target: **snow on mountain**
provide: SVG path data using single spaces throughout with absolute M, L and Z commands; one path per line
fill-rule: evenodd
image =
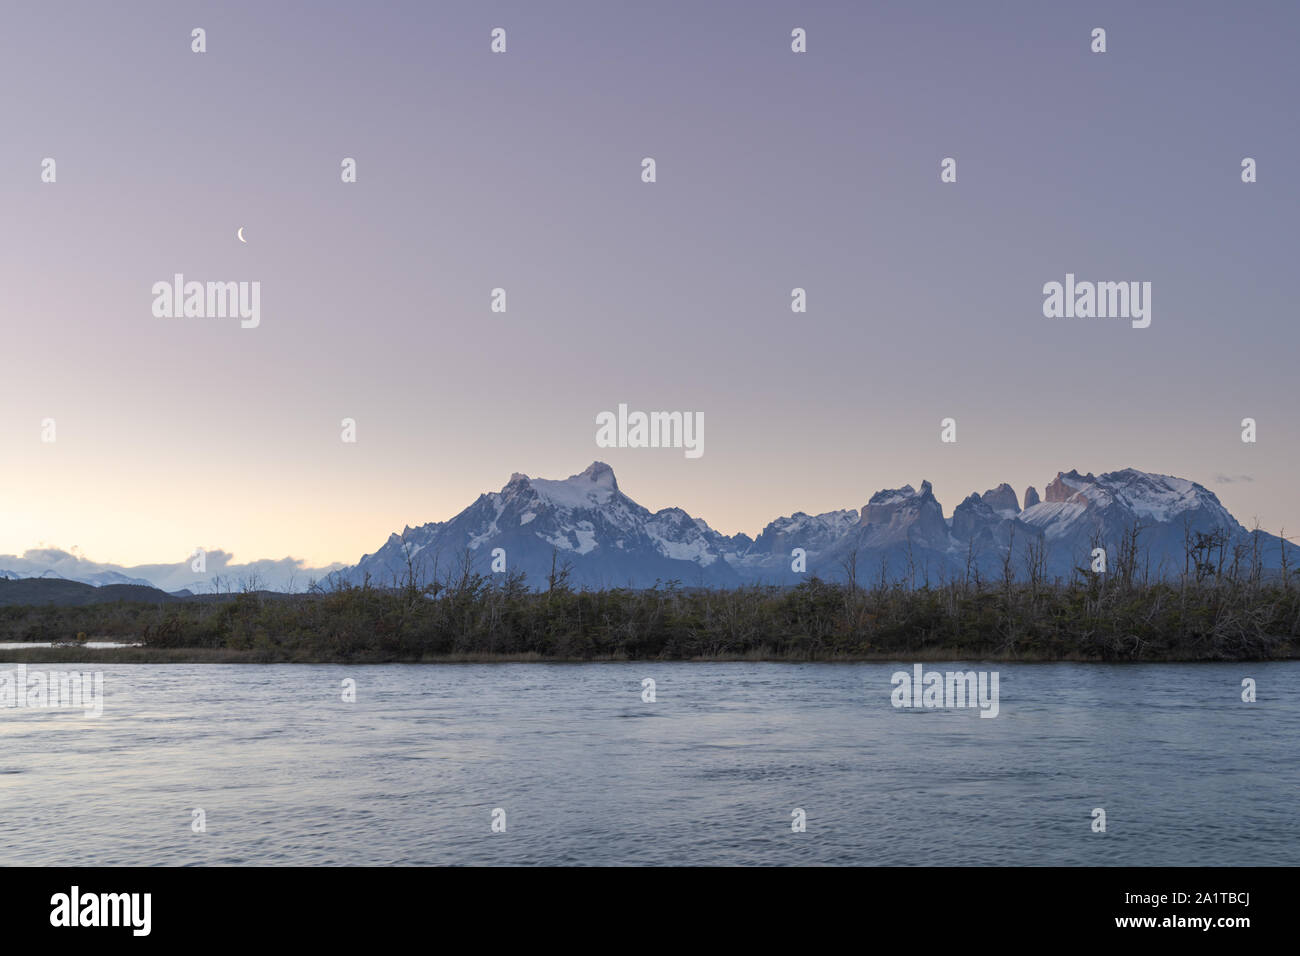
M 1041 533 L 1050 548 L 1049 567 L 1057 573 L 1068 573 L 1070 567 L 1078 566 L 1098 541 L 1114 548 L 1127 529 L 1139 528 L 1139 547 L 1147 550 L 1152 574 L 1168 575 L 1183 569 L 1185 544 L 1190 536 L 1220 532 L 1235 542 L 1247 538 L 1248 532 L 1206 487 L 1189 480 L 1130 468 L 1097 476 L 1076 471 L 1062 472 L 1046 487 L 1042 501 L 1025 509 L 1019 517 L 1025 524 Z M 1265 567 L 1276 567 L 1280 562 L 1282 542 L 1272 535 L 1260 535 Z
M 1062 538 L 1082 520 L 1096 529 L 1119 521 L 1149 526 L 1177 523 L 1181 529 L 1184 518 L 1202 531 L 1217 527 L 1235 533 L 1244 533 L 1244 529 L 1208 489 L 1185 479 L 1126 469 L 1097 476 L 1072 471 L 1060 473 L 1046 488 L 1044 500 L 1021 513 L 1022 521 L 1042 529 L 1049 538 Z
M 1054 502 L 1043 502 L 1025 510 L 1020 517 L 1024 522 L 1040 530 L 1044 537 L 1050 540 L 1062 538 L 1069 534 L 1079 518 L 1083 518 L 1087 509 L 1087 503 L 1083 501 L 1070 502 L 1058 501 Z
M 124 584 L 152 586 L 152 582 L 143 577 L 126 573 L 126 569 L 115 566 L 90 562 L 79 554 L 52 548 L 31 549 L 21 556 L 7 555 L 0 558 L 9 566 L 8 570 L 0 571 L 0 577 L 15 578 L 51 578 L 71 580 L 99 587 L 112 584 Z
M 354 582 L 368 578 L 379 585 L 400 582 L 413 575 L 419 581 L 443 578 L 447 569 L 461 568 L 467 559 L 473 569 L 490 574 L 495 550 L 502 549 L 507 571 L 523 570 L 531 587 L 541 587 L 551 572 L 553 559 L 557 566 L 569 565 L 573 585 L 591 587 L 651 586 L 657 581 L 677 580 L 687 585 L 728 586 L 741 581 L 722 553 L 730 541 L 679 508 L 666 508 L 654 514 L 621 492 L 612 469 L 599 460 L 580 473 L 563 480 L 532 478 L 516 472 L 499 492 L 488 493 L 449 521 L 405 530 L 401 536 L 393 535 L 380 551 L 365 556 L 346 576 Z
M 814 574 L 837 579 L 852 571 L 860 581 L 908 577 L 913 584 L 934 583 L 967 573 L 1000 574 L 1008 565 L 1019 575 L 1039 552 L 1049 576 L 1068 577 L 1100 539 L 1115 547 L 1126 530 L 1137 524 L 1159 574 L 1179 566 L 1186 533 L 1219 528 L 1234 536 L 1246 533 L 1209 490 L 1191 481 L 1128 469 L 1099 476 L 1062 471 L 1048 486 L 1043 500 L 1030 488 L 1024 510 L 1008 483 L 967 498 L 946 519 L 929 482 L 876 492 L 859 511 L 843 510 L 814 515 L 800 512 L 771 521 L 754 540 L 743 534 L 724 536 L 678 507 L 652 513 L 625 495 L 608 465 L 596 461 L 583 472 L 560 481 L 515 474 L 500 492 L 486 494 L 451 520 L 406 530 L 348 572 L 350 579 L 392 584 L 413 570 L 426 578 L 460 565 L 467 554 L 473 567 L 488 574 L 494 549 L 504 549 L 509 570 L 523 570 L 531 587 L 543 586 L 554 560 L 571 564 L 574 585 L 647 587 L 671 578 L 689 585 L 728 586 L 743 583 L 790 584 Z M 808 567 L 803 573 L 791 569 L 794 550 L 801 548 Z
M 143 578 L 130 576 L 121 572 L 113 570 L 106 570 L 85 575 L 80 579 L 97 587 L 113 584 L 128 584 L 152 587 L 151 582 Z
M 723 550 L 727 561 L 744 577 L 758 583 L 795 583 L 808 575 L 792 571 L 792 553 L 795 548 L 803 548 L 810 568 L 817 566 L 824 556 L 849 534 L 857 525 L 860 516 L 856 510 L 842 510 L 813 515 L 800 512 L 771 521 L 755 539 L 751 540 L 743 534 L 734 536 Z
M 903 543 L 944 550 L 948 542 L 948 531 L 939 502 L 934 498 L 930 481 L 923 481 L 918 492 L 909 484 L 900 489 L 881 491 L 872 496 L 861 511 L 862 546 L 873 549 L 884 548 Z
M 248 585 L 275 591 L 303 590 L 313 580 L 320 580 L 345 566 L 337 564 L 321 568 L 311 568 L 292 558 L 261 560 L 237 565 L 229 553 L 218 549 L 208 550 L 204 572 L 194 572 L 189 555 L 175 563 L 131 566 L 122 566 L 91 561 L 79 553 L 53 548 L 30 549 L 22 555 L 0 555 L 0 563 L 6 568 L 0 576 L 17 579 L 36 578 L 59 578 L 100 587 L 108 585 L 123 584 L 153 587 L 170 592 L 187 589 L 195 593 L 209 593 L 215 588 L 232 592 Z
M 1249 541 L 1249 534 L 1206 487 L 1186 479 L 1129 469 L 1098 475 L 1062 471 L 1046 486 L 1041 500 L 1033 486 L 1026 490 L 1023 510 L 1009 484 L 966 497 L 946 519 L 929 482 L 878 491 L 861 507 L 811 515 L 801 511 L 772 521 L 756 536 L 720 534 L 703 519 L 671 506 L 653 513 L 623 493 L 610 466 L 598 461 L 567 479 L 532 478 L 516 472 L 500 491 L 484 494 L 452 519 L 405 528 L 351 567 L 308 568 L 293 558 L 236 564 L 229 553 L 210 549 L 203 573 L 194 572 L 189 561 L 128 567 L 92 562 L 79 554 L 53 549 L 30 550 L 21 556 L 0 555 L 0 578 L 59 577 L 94 585 L 133 584 L 206 593 L 219 578 L 222 591 L 253 587 L 285 591 L 331 579 L 391 586 L 413 574 L 420 580 L 447 580 L 468 558 L 471 568 L 491 575 L 495 549 L 503 549 L 508 571 L 524 571 L 528 587 L 543 588 L 553 566 L 571 565 L 571 584 L 580 587 L 650 587 L 672 579 L 689 586 L 729 587 L 747 583 L 793 584 L 815 575 L 838 580 L 853 572 L 861 582 L 906 580 L 913 584 L 936 583 L 975 571 L 982 575 L 1023 574 L 1031 561 L 1040 558 L 1049 577 L 1065 578 L 1087 563 L 1093 546 L 1114 548 L 1135 525 L 1150 574 L 1158 576 L 1182 573 L 1186 542 L 1201 534 L 1221 534 L 1232 545 Z M 1282 542 L 1262 532 L 1256 540 L 1266 568 L 1279 567 Z M 792 569 L 792 552 L 800 548 L 807 571 Z M 1288 544 L 1289 563 L 1300 567 L 1300 548 Z

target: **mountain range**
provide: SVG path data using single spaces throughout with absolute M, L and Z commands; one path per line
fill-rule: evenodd
M 1099 475 L 1061 472 L 1040 493 L 1031 485 L 1021 498 L 1008 483 L 967 497 L 946 517 L 928 482 L 878 491 L 862 507 L 811 515 L 801 512 L 771 521 L 757 537 L 723 534 L 678 507 L 651 512 L 621 491 L 611 466 L 599 461 L 563 481 L 514 474 L 499 492 L 486 493 L 450 520 L 404 528 L 354 565 L 309 569 L 290 559 L 234 566 L 225 552 L 210 552 L 208 574 L 195 574 L 187 562 L 126 568 L 100 564 L 58 550 L 30 551 L 20 558 L 0 555 L 0 578 L 53 577 L 95 585 L 153 586 L 169 592 L 212 590 L 211 577 L 225 575 L 227 589 L 250 582 L 271 590 L 303 589 L 311 580 L 393 585 L 413 574 L 420 580 L 446 579 L 468 561 L 473 569 L 489 575 L 503 563 L 509 572 L 524 571 L 528 587 L 543 588 L 553 567 L 567 567 L 571 585 L 588 588 L 645 587 L 673 580 L 688 586 L 731 587 L 747 584 L 794 584 L 813 575 L 840 581 L 852 573 L 861 584 L 901 581 L 914 586 L 973 575 L 1025 577 L 1033 567 L 1046 579 L 1063 578 L 1092 563 L 1092 549 L 1102 546 L 1113 571 L 1124 535 L 1138 528 L 1139 573 L 1172 578 L 1184 572 L 1188 542 L 1214 535 L 1230 563 L 1233 548 L 1256 549 L 1264 570 L 1281 567 L 1284 546 L 1289 566 L 1300 564 L 1300 549 L 1273 535 L 1244 528 L 1207 488 L 1190 480 L 1129 469 Z
M 916 586 L 970 574 L 1026 577 L 1032 562 L 1046 579 L 1070 577 L 1075 568 L 1091 566 L 1093 548 L 1102 545 L 1113 565 L 1125 534 L 1137 527 L 1140 568 L 1156 578 L 1182 574 L 1188 545 L 1198 534 L 1219 536 L 1230 561 L 1232 546 L 1258 546 L 1262 568 L 1281 565 L 1283 543 L 1278 537 L 1245 529 L 1207 488 L 1189 480 L 1128 469 L 1099 475 L 1061 472 L 1040 493 L 1031 485 L 1021 500 L 1008 484 L 968 496 L 946 518 L 929 482 L 876 492 L 862 507 L 811 515 L 800 512 L 771 521 L 755 539 L 743 534 L 725 536 L 678 507 L 651 512 L 623 493 L 610 466 L 598 461 L 566 480 L 547 480 L 516 473 L 499 492 L 484 494 L 453 519 L 405 529 L 340 575 L 348 581 L 392 584 L 415 572 L 416 577 L 445 579 L 468 555 L 474 569 L 491 574 L 493 551 L 502 549 L 507 570 L 525 570 L 530 586 L 543 587 L 555 561 L 569 564 L 571 583 L 582 588 L 646 587 L 672 579 L 689 586 L 726 587 L 749 583 L 792 584 L 814 575 L 839 580 L 853 573 L 861 584 L 902 579 Z M 1287 559 L 1294 567 L 1300 548 L 1287 544 Z

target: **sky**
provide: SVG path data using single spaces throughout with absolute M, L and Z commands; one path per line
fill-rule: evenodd
M 447 519 L 516 472 L 557 479 L 607 460 L 625 493 L 652 510 L 677 505 L 726 533 L 756 533 L 777 515 L 861 507 L 875 491 L 930 480 L 945 509 L 1002 481 L 1042 489 L 1061 470 L 1145 469 L 1206 484 L 1244 524 L 1299 531 L 1294 219 L 1299 190 L 1295 3 L 538 3 L 47 3 L 9 8 L 0 35 L 0 210 L 0 380 L 0 555 L 51 545 L 122 565 L 184 560 L 197 545 L 255 558 L 352 563 L 404 526 Z M 1152 282 L 1151 323 L 1044 317 L 1043 286 L 1069 273 L 1081 280 Z M 236 318 L 156 318 L 152 286 L 178 273 L 193 281 L 260 281 L 260 325 L 244 329 Z M 703 413 L 706 450 L 596 447 L 595 416 L 618 407 Z M 791 312 L 792 288 L 807 289 L 807 313 Z M 957 159 L 957 182 L 939 181 L 943 158 Z M 1257 160 L 1258 182 L 1241 182 L 1242 158 Z M 1257 442 L 1241 442 L 1242 418 L 1257 419 Z M 793 28 L 807 30 L 807 53 L 791 52 Z M 357 160 L 357 182 L 341 182 L 343 158 Z M 506 289 L 506 313 L 490 311 L 492 289 Z M 945 417 L 956 419 L 956 443 L 939 441 Z M 506 29 L 506 53 L 490 51 L 494 27 Z M 1107 52 L 1090 51 L 1095 27 L 1106 29 Z M 193 28 L 206 30 L 206 53 L 191 52 Z M 642 182 L 642 158 L 656 159 L 656 182 Z M 56 160 L 56 182 L 41 182 L 44 158 Z M 356 442 L 341 440 L 343 418 L 356 421 Z

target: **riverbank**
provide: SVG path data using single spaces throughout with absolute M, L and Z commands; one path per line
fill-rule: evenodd
M 213 663 L 332 663 L 681 660 L 686 661 L 1240 661 L 1300 658 L 1300 580 L 1230 577 L 1148 583 L 1090 575 L 1066 584 L 1036 582 L 956 582 L 940 587 L 862 587 L 813 579 L 793 588 L 688 589 L 673 583 L 650 590 L 575 591 L 556 584 L 543 593 L 526 589 L 519 578 L 496 580 L 471 574 L 452 582 L 384 588 L 360 586 L 306 595 L 234 594 L 152 604 L 122 601 L 85 606 L 0 607 L 0 643 L 41 642 L 63 646 L 0 651 L 0 657 L 22 662 Z M 139 645 L 88 650 L 92 640 Z
M 0 670 L 7 664 L 339 664 L 438 664 L 545 663 L 566 664 L 670 660 L 683 662 L 720 663 L 875 663 L 905 659 L 898 654 L 881 651 L 876 653 L 801 655 L 758 649 L 744 653 L 680 658 L 633 658 L 620 654 L 583 657 L 546 656 L 535 652 L 515 653 L 467 652 L 400 657 L 375 655 L 329 658 L 221 648 L 168 648 L 134 647 L 90 650 L 76 647 L 40 648 L 0 650 Z M 1118 663 L 1095 655 L 1087 656 L 1072 651 L 1053 655 L 1032 651 L 990 653 L 940 647 L 919 649 L 906 655 L 906 662 L 984 661 L 1010 663 Z M 1149 656 L 1126 663 L 1220 663 L 1236 660 L 1300 660 L 1300 647 L 1287 643 L 1279 646 L 1273 655 L 1249 658 L 1170 656 L 1157 658 Z

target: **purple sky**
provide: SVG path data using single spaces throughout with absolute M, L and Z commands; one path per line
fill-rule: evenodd
M 1188 477 L 1212 488 L 1243 523 L 1300 531 L 1295 372 L 1300 336 L 1293 302 L 1298 8 L 1294 3 L 725 3 L 124 3 L 11 4 L 0 32 L 3 384 L 0 424 L 0 555 L 48 543 L 116 563 L 183 560 L 196 544 L 254 557 L 353 562 L 403 525 L 445 519 L 516 472 L 563 478 L 598 458 L 613 464 L 623 490 L 651 509 L 677 504 L 723 531 L 752 533 L 777 515 L 861 506 L 877 489 L 930 479 L 946 510 L 1001 481 L 1042 488 L 1059 471 L 1134 468 Z M 179 271 L 189 279 L 261 281 L 261 327 L 241 330 L 237 319 L 155 319 L 150 287 Z M 1082 279 L 1151 281 L 1153 322 L 1044 318 L 1042 286 L 1070 272 Z M 704 412 L 707 451 L 596 448 L 594 416 L 619 406 Z M 939 420 L 957 418 L 958 443 L 940 444 Z M 359 183 L 340 183 L 342 157 L 358 159 Z M 809 313 L 790 313 L 792 287 L 808 289 Z M 508 30 L 508 53 L 489 53 L 489 30 Z M 958 183 L 939 183 L 939 161 L 957 158 Z M 490 289 L 507 288 L 508 313 L 489 312 Z M 1241 443 L 1240 420 L 1257 418 L 1259 442 Z M 1089 52 L 1092 28 L 1107 29 L 1108 53 Z M 658 183 L 639 181 L 643 156 L 657 159 Z M 808 53 L 789 51 L 794 26 L 808 30 Z M 1240 182 L 1244 156 L 1258 160 L 1259 182 Z M 191 28 L 206 28 L 208 52 L 190 52 Z M 57 160 L 57 184 L 39 181 L 43 157 Z M 342 418 L 357 419 L 358 442 L 340 442 Z M 42 419 L 56 419 L 57 442 L 41 443 Z

